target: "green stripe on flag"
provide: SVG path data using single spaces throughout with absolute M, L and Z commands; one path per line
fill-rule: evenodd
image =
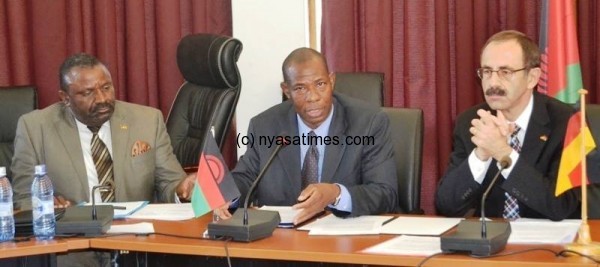
M 192 194 L 191 201 L 195 216 L 198 217 L 203 215 L 211 211 L 210 207 L 204 195 L 197 182 L 197 180 L 194 184 L 194 188 Z
M 582 77 L 581 72 L 581 68 L 579 63 L 575 63 L 567 66 L 566 71 L 567 83 L 567 87 L 559 91 L 554 97 L 563 102 L 573 104 L 580 100 L 580 96 L 578 90 L 583 88 Z

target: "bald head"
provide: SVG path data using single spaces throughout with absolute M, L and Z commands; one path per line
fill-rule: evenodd
M 290 81 L 290 77 L 289 70 L 290 66 L 297 64 L 304 63 L 313 60 L 318 60 L 324 67 L 328 74 L 329 71 L 326 60 L 322 54 L 315 50 L 310 48 L 303 47 L 294 50 L 287 56 L 282 65 L 282 70 L 284 82 L 289 83 Z

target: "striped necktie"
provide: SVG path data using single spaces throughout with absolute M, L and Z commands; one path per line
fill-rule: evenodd
M 308 134 L 310 145 L 305 155 L 303 166 L 301 173 L 302 181 L 302 190 L 306 188 L 310 184 L 318 182 L 318 168 L 319 152 L 316 145 L 316 134 L 311 130 L 309 134 Z
M 505 200 L 503 214 L 503 218 L 507 219 L 512 220 L 520 218 L 519 211 L 519 207 L 517 199 L 511 195 L 507 192 L 505 192 L 506 199 Z M 510 146 L 519 154 L 521 150 L 521 145 L 518 138 L 518 134 L 521 129 L 517 124 L 514 130 L 510 137 Z
M 105 186 L 110 186 L 111 189 L 101 193 L 101 197 L 103 202 L 111 202 L 115 200 L 114 191 L 113 162 L 106 146 L 102 140 L 98 137 L 99 126 L 87 126 L 93 133 L 91 144 L 91 152 L 96 169 L 98 178 L 99 184 Z

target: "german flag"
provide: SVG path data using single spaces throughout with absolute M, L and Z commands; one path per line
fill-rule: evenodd
M 227 167 L 212 135 L 208 132 L 200 159 L 198 168 L 197 177 L 192 194 L 191 201 L 194 212 L 196 217 L 201 216 L 226 203 L 240 196 L 240 193 Z
M 596 145 L 588 126 L 581 130 L 581 112 L 576 112 L 569 120 L 565 137 L 563 150 L 560 163 L 555 193 L 555 196 L 559 196 L 564 192 L 572 188 L 581 186 L 581 182 L 582 168 L 581 163 L 582 159 L 581 157 L 582 139 L 584 142 L 586 155 L 596 148 Z M 589 176 L 588 178 L 588 184 L 590 184 Z

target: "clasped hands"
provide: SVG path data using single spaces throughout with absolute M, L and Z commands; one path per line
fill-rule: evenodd
M 294 219 L 293 223 L 296 225 L 301 223 L 309 219 L 324 210 L 326 206 L 333 203 L 339 194 L 341 194 L 341 190 L 339 186 L 335 184 L 323 183 L 319 183 L 315 184 L 310 184 L 302 191 L 297 199 L 298 203 L 292 206 L 293 209 L 300 210 Z M 228 209 L 231 203 L 226 203 L 226 204 L 218 208 L 213 211 L 222 219 L 228 219 L 232 216 Z M 243 206 L 243 203 L 239 204 Z
M 509 156 L 513 149 L 507 143 L 508 136 L 514 131 L 515 125 L 507 121 L 500 110 L 497 111 L 497 116 L 492 115 L 491 112 L 481 109 L 477 111 L 478 118 L 471 121 L 471 126 L 469 130 L 472 135 L 471 140 L 476 146 L 475 154 L 481 161 L 487 161 L 490 157 L 500 161 L 505 156 Z

